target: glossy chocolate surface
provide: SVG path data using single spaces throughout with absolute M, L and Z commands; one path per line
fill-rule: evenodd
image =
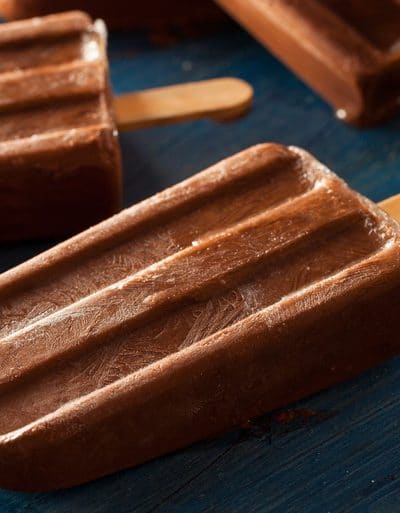
M 229 12 L 286 64 L 332 105 L 340 119 L 358 125 L 368 125 L 376 123 L 398 112 L 400 104 L 400 4 L 397 0 L 216 0 Z
M 119 210 L 121 196 L 119 147 L 111 111 L 104 35 L 83 12 L 72 12 L 31 20 L 0 25 L 0 241 L 71 234 L 98 222 Z
M 145 461 L 243 423 L 250 418 L 341 381 L 395 354 L 400 347 L 396 336 L 400 290 L 400 226 L 370 202 L 350 190 L 342 181 L 302 150 L 267 144 L 253 147 L 133 207 L 0 276 L 0 486 L 25 490 L 46 490 L 71 486 Z

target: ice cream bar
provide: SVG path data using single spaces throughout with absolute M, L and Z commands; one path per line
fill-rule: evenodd
M 108 78 L 104 25 L 100 22 L 94 22 L 83 12 L 70 12 L 46 17 L 0 25 L 0 241 L 71 234 L 96 223 L 116 212 L 120 208 L 121 190 L 120 154 L 116 128 L 127 129 L 202 117 L 221 117 L 241 115 L 251 103 L 252 90 L 248 85 L 235 79 L 218 79 L 128 94 L 112 99 Z
M 0 25 L 0 240 L 50 236 L 76 231 L 95 223 L 116 212 L 120 205 L 121 175 L 119 149 L 114 121 L 110 107 L 111 98 L 103 37 L 85 14 L 74 12 L 47 18 Z
M 216 0 L 221 5 L 296 73 L 308 83 L 334 107 L 338 118 L 359 125 L 369 125 L 382 120 L 398 111 L 400 103 L 400 4 L 397 0 Z
M 397 335 L 400 294 L 400 227 L 395 221 L 367 199 L 350 190 L 346 184 L 303 150 L 267 144 L 250 148 L 92 228 L 0 276 L 0 486 L 20 490 L 47 490 L 71 486 L 145 461 L 241 424 L 246 420 L 344 380 L 396 354 L 400 346 Z
M 10 19 L 28 18 L 73 9 L 84 9 L 93 16 L 103 18 L 111 27 L 124 28 L 143 28 L 162 27 L 173 24 L 215 24 L 220 22 L 224 19 L 222 13 L 211 0 L 152 0 L 145 2 L 138 0 L 115 0 L 111 2 L 106 0 L 52 0 L 0 0 L 0 13 Z

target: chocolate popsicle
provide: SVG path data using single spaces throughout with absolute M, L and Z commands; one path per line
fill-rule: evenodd
M 223 7 L 258 39 L 332 105 L 339 119 L 358 125 L 372 125 L 398 112 L 400 105 L 400 4 L 398 0 L 216 0 Z
M 400 294 L 400 226 L 374 204 L 348 188 L 346 184 L 303 150 L 267 144 L 253 147 L 125 211 L 0 276 L 0 486 L 20 490 L 47 490 L 71 486 L 145 461 L 241 424 L 246 420 L 344 380 L 396 354 L 400 346 L 397 335 Z
M 0 25 L 0 240 L 9 240 L 50 236 L 78 231 L 111 215 L 121 207 L 121 172 L 119 147 L 116 134 L 116 128 L 111 110 L 111 95 L 102 33 L 85 14 L 74 12 L 52 17 Z
M 251 103 L 252 91 L 246 83 L 235 79 L 218 79 L 128 94 L 112 99 L 109 83 L 104 24 L 93 21 L 83 12 L 70 12 L 57 15 L 0 25 L 0 241 L 4 241 L 71 234 L 96 223 L 119 210 L 121 201 L 121 170 L 117 126 L 120 130 L 207 117 L 235 117 L 244 113 Z
M 44 15 L 71 9 L 84 9 L 95 17 L 99 17 L 105 20 L 109 26 L 117 28 L 160 28 L 172 25 L 182 26 L 186 25 L 203 24 L 207 25 L 220 23 L 224 18 L 222 11 L 210 0 L 149 0 L 145 2 L 141 0 L 116 0 L 112 2 L 106 0 L 51 0 L 0 0 L 0 14 L 9 19 L 18 19 Z

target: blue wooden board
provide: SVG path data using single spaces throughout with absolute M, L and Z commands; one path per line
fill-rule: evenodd
M 47 494 L 24 494 L 0 491 L 0 513 L 148 513 L 152 512 L 185 513 L 225 512 L 236 513 L 399 513 L 400 507 L 400 359 L 396 359 L 349 382 L 260 419 L 249 429 L 233 432 L 141 466 L 71 490 Z M 121 135 L 125 168 L 125 204 L 129 205 L 196 172 L 222 158 L 258 142 L 273 141 L 302 146 L 316 155 L 334 169 L 355 188 L 375 200 L 380 200 L 400 191 L 400 118 L 378 129 L 359 132 L 336 121 L 329 107 L 246 34 L 232 25 L 218 34 L 194 40 L 181 41 L 169 48 L 154 48 L 143 35 L 111 34 L 110 49 L 112 80 L 116 93 L 190 80 L 229 75 L 245 78 L 255 86 L 256 98 L 254 111 L 240 122 L 219 125 L 209 122 L 195 122 L 177 126 L 143 130 Z M 47 248 L 53 242 L 46 241 L 0 247 L 0 269 L 4 270 Z

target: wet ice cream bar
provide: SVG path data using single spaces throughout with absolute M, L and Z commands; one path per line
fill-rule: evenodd
M 400 3 L 395 0 L 216 0 L 225 9 L 316 91 L 332 104 L 338 117 L 345 121 L 359 125 L 368 125 L 381 121 L 397 112 L 400 107 Z
M 121 167 L 117 128 L 121 130 L 202 117 L 226 118 L 242 115 L 250 105 L 252 92 L 246 83 L 233 79 L 219 79 L 129 94 L 113 98 L 109 84 L 105 27 L 102 22 L 94 22 L 83 12 L 71 12 L 0 25 L 0 241 L 71 234 L 96 223 L 114 213 L 121 207 Z
M 134 206 L 0 276 L 0 486 L 19 490 L 47 490 L 71 486 L 138 464 L 236 426 L 254 417 L 330 386 L 379 363 L 398 353 L 398 307 L 400 299 L 400 228 L 396 221 L 368 200 L 351 190 L 344 182 L 303 150 L 267 144 L 256 146 L 223 161 L 201 173 Z M 384 206 L 394 214 L 399 203 L 393 200 Z

